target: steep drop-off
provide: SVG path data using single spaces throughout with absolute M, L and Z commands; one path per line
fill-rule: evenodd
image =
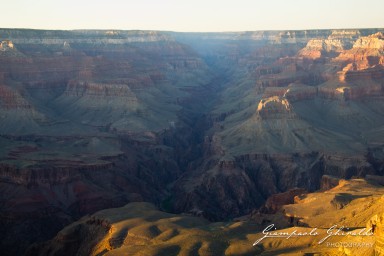
M 50 239 L 63 227 L 84 215 L 103 209 L 122 206 L 130 202 L 145 201 L 154 203 L 163 210 L 200 216 L 213 220 L 227 220 L 262 209 L 273 212 L 281 207 L 273 205 L 296 187 L 309 191 L 319 190 L 323 174 L 342 178 L 363 177 L 369 174 L 382 175 L 384 171 L 383 136 L 384 129 L 383 102 L 384 71 L 383 66 L 383 29 L 351 30 L 270 31 L 235 33 L 182 33 L 147 31 L 48 31 L 0 29 L 0 244 L 1 255 L 18 255 L 33 243 Z

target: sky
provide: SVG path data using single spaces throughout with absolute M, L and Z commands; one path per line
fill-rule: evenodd
M 47 0 L 10 0 L 1 2 L 2 12 L 0 19 L 0 27 L 5 28 L 61 29 L 67 30 L 78 29 L 111 29 L 134 30 L 159 30 L 193 32 L 251 31 L 262 30 L 292 30 L 315 29 L 352 28 L 384 28 L 384 0 L 262 0 L 236 0 L 232 1 L 224 0 L 124 0 L 67 0 L 63 1 Z

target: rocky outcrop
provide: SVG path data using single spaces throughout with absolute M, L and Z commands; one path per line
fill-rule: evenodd
M 323 175 L 321 179 L 320 189 L 323 190 L 329 190 L 339 185 L 341 179 L 333 176 L 327 175 Z
M 289 113 L 292 113 L 291 108 L 292 108 L 290 104 L 287 99 L 283 97 L 274 96 L 272 97 L 266 98 L 261 100 L 258 105 L 257 110 L 257 114 L 261 116 L 260 117 L 264 119 L 269 118 L 276 118 L 276 116 L 280 116 L 283 115 L 283 116 L 288 118 L 292 115 L 291 119 L 295 116 Z
M 384 216 L 379 214 L 377 214 L 372 217 L 367 223 L 367 228 L 371 230 L 372 230 L 373 233 L 375 237 L 375 242 L 374 255 L 377 256 L 383 256 L 384 254 L 384 231 L 383 227 L 384 221 Z
M 14 48 L 14 44 L 11 42 L 13 41 L 7 40 L 3 41 L 1 41 L 0 44 L 0 50 L 2 51 L 6 51 L 13 50 Z
M 275 213 L 282 209 L 283 205 L 293 204 L 294 202 L 294 198 L 297 196 L 302 196 L 308 192 L 304 189 L 297 188 L 293 188 L 285 192 L 272 195 L 267 199 L 263 208 L 264 213 Z
M 20 57 L 24 55 L 16 49 L 14 43 L 10 40 L 2 40 L 4 41 L 0 41 L 0 55 L 2 58 L 7 57 Z
M 384 59 L 383 55 L 384 51 L 384 38 L 383 33 L 378 33 L 365 37 L 361 37 L 356 41 L 351 49 L 341 53 L 336 59 L 336 61 L 340 61 L 349 62 L 353 63 L 353 70 L 360 70 L 372 67 L 376 65 L 381 65 L 384 63 Z
M 351 48 L 356 39 L 358 39 L 360 35 L 360 31 L 354 30 L 347 31 L 339 30 L 335 30 L 325 39 L 313 39 L 309 40 L 306 46 L 298 52 L 298 56 L 303 58 L 316 60 L 322 58 L 330 58 L 335 57 L 339 54 Z
M 329 55 L 331 53 L 339 53 L 343 51 L 344 49 L 344 45 L 342 41 L 338 39 L 314 39 L 309 41 L 306 47 L 299 51 L 298 56 L 300 57 L 312 59 L 318 59 L 325 56 Z

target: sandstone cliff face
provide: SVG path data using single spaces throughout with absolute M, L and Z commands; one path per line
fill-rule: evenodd
M 369 228 L 373 230 L 374 235 L 376 239 L 375 244 L 374 255 L 380 256 L 384 255 L 384 245 L 383 236 L 384 238 L 383 229 L 383 224 L 384 220 L 382 215 L 378 214 L 377 214 L 370 219 L 367 224 L 367 228 Z
M 382 65 L 384 62 L 383 56 L 384 46 L 384 37 L 382 33 L 378 33 L 373 35 L 372 35 L 358 39 L 354 44 L 352 49 L 349 50 L 340 54 L 336 60 L 339 61 L 348 61 L 354 63 L 351 67 L 351 71 L 365 69 L 377 65 Z
M 269 118 L 276 118 L 276 116 L 282 115 L 289 118 L 290 116 L 291 110 L 291 106 L 288 100 L 284 97 L 273 96 L 271 97 L 262 99 L 259 103 L 257 107 L 257 114 L 261 116 L 260 117 L 264 119 Z
M 342 52 L 343 51 L 345 47 L 342 41 L 337 39 L 325 39 L 327 40 L 319 39 L 314 39 L 310 41 L 309 41 L 306 47 L 303 49 L 299 51 L 298 55 L 305 58 L 314 59 L 318 59 L 322 57 L 327 54 L 332 53 Z
M 361 35 L 360 31 L 354 31 L 352 30 L 348 31 L 338 30 L 334 30 L 327 38 L 319 39 L 313 39 L 309 40 L 306 46 L 298 52 L 298 56 L 301 57 L 311 59 L 317 59 L 331 57 L 335 57 L 339 54 L 345 51 L 350 49 L 354 43 Z

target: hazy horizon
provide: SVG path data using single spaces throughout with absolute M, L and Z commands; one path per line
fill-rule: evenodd
M 275 0 L 264 2 L 247 0 L 229 1 L 220 1 L 216 0 L 206 1 L 201 0 L 189 1 L 166 0 L 162 1 L 148 0 L 126 2 L 118 0 L 102 1 L 54 1 L 42 0 L 34 1 L 32 5 L 28 0 L 16 0 L 3 3 L 3 7 L 6 11 L 0 18 L 0 26 L 4 28 L 25 29 L 60 30 L 81 30 L 86 29 L 93 30 L 97 29 L 104 30 L 145 30 L 187 32 L 241 32 L 248 31 L 342 29 L 380 28 L 384 27 L 384 21 L 381 11 L 384 7 L 384 2 L 377 0 L 364 1 L 356 0 L 322 1 L 316 0 L 312 1 L 300 0 L 291 1 Z
M 9 30 L 30 30 L 53 31 L 145 31 L 165 32 L 178 33 L 245 33 L 249 32 L 278 31 L 298 31 L 321 30 L 351 30 L 380 29 L 384 29 L 384 27 L 365 27 L 343 28 L 318 28 L 298 29 L 271 29 L 265 30 L 261 29 L 255 30 L 249 30 L 227 31 L 183 31 L 165 30 L 143 29 L 129 29 L 101 28 L 103 29 L 95 28 L 91 28 L 69 29 L 53 29 L 39 28 L 17 27 L 0 27 L 0 29 Z

